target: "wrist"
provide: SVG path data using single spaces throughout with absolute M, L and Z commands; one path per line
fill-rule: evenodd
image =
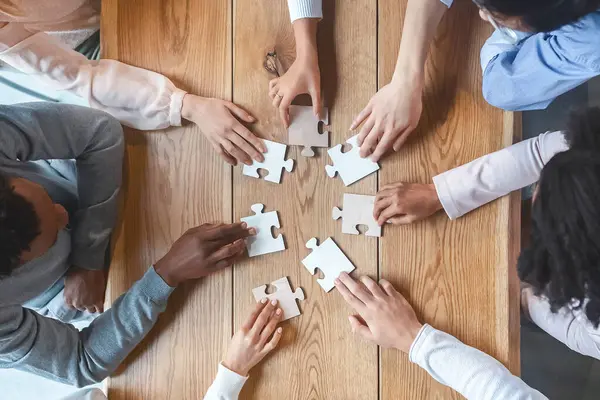
M 431 183 L 432 184 L 428 184 L 428 185 L 430 192 L 430 198 L 434 207 L 436 212 L 442 210 L 443 206 L 440 199 L 436 189 L 435 184 Z
M 185 120 L 193 121 L 196 110 L 199 100 L 204 99 L 202 97 L 186 93 L 183 99 L 182 104 L 181 114 L 182 118 L 187 119 Z
M 293 24 L 296 49 L 296 59 L 318 59 L 317 36 L 317 29 L 318 19 L 310 18 L 304 18 L 295 21 Z
M 407 337 L 400 338 L 396 346 L 395 345 L 396 349 L 408 354 L 412 345 L 415 341 L 419 333 L 424 325 L 416 321 L 405 328 Z
M 178 279 L 170 272 L 168 267 L 166 266 L 166 262 L 162 259 L 155 263 L 154 268 L 155 271 L 167 285 L 173 288 L 177 287 L 180 283 Z

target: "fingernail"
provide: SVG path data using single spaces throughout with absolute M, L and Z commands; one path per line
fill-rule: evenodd
M 249 232 L 251 235 L 256 235 L 256 233 L 257 233 L 255 228 L 251 228 L 250 227 Z
M 273 306 L 277 305 L 277 300 L 275 299 L 271 301 L 271 303 Z
M 340 283 L 340 281 L 337 277 L 334 281 L 335 286 L 336 285 L 339 285 Z
M 281 333 L 282 332 L 282 328 L 280 326 L 277 330 L 278 333 Z
M 277 315 L 281 315 L 282 311 L 281 309 L 277 309 L 276 312 Z
M 263 298 L 262 300 L 261 298 L 261 303 L 264 304 L 269 300 L 267 298 Z
M 241 226 L 243 227 L 241 228 L 245 228 L 243 229 L 247 228 L 247 223 L 246 222 L 242 222 Z

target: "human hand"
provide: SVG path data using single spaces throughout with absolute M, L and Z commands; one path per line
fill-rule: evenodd
M 260 162 L 264 161 L 263 153 L 267 151 L 263 142 L 245 127 L 238 119 L 248 123 L 256 122 L 255 118 L 238 106 L 231 102 L 213 98 L 208 98 L 186 94 L 183 101 L 182 116 L 196 124 L 207 138 L 217 153 L 228 163 L 235 166 L 238 161 L 248 165 L 252 165 L 252 159 Z
M 346 273 L 342 273 L 335 281 L 335 285 L 346 301 L 359 315 L 348 316 L 353 332 L 385 348 L 395 348 L 404 352 L 408 353 L 412 344 L 416 338 L 423 325 L 419 322 L 413 309 L 403 296 L 395 290 L 391 283 L 382 279 L 378 284 L 367 276 L 363 276 L 360 283 Z
M 311 96 L 314 114 L 320 118 L 322 107 L 321 93 L 320 72 L 318 61 L 318 53 L 316 41 L 316 35 L 318 19 L 305 18 L 294 21 L 294 30 L 296 42 L 297 54 L 295 61 L 286 73 L 282 76 L 274 79 L 269 82 L 269 95 L 273 102 L 273 106 L 278 108 L 281 119 L 286 128 L 290 125 L 289 108 L 292 102 L 298 95 L 307 93 Z
M 64 299 L 67 306 L 82 311 L 87 311 L 91 313 L 103 312 L 106 286 L 106 276 L 104 270 L 88 270 L 76 267 L 71 267 L 65 279 L 64 288 Z
M 235 224 L 205 224 L 189 230 L 173 244 L 168 253 L 154 265 L 155 270 L 169 286 L 175 287 L 184 281 L 205 277 L 219 270 L 230 266 L 243 255 L 245 248 L 244 238 L 256 234 L 256 230 L 252 228 L 248 229 L 246 223 L 237 223 Z
M 362 124 L 358 139 L 361 158 L 371 156 L 372 161 L 378 162 L 385 153 L 392 149 L 396 151 L 402 146 L 412 131 L 417 127 L 422 111 L 422 83 L 414 82 L 392 81 L 377 92 L 371 99 L 366 107 L 357 115 L 349 130 L 354 130 Z
M 266 355 L 275 349 L 282 336 L 282 327 L 275 329 L 283 314 L 281 308 L 277 308 L 277 300 L 269 301 L 265 298 L 255 306 L 254 310 L 246 322 L 242 326 L 240 330 L 236 332 L 231 341 L 227 355 L 222 363 L 225 367 L 241 376 L 247 376 L 251 368 L 263 360 Z
M 434 184 L 424 184 L 396 182 L 385 186 L 379 191 L 376 197 L 373 215 L 377 222 L 380 226 L 388 222 L 396 225 L 409 224 L 426 218 L 443 208 L 439 198 Z

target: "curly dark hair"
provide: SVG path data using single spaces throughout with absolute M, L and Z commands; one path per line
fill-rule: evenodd
M 13 269 L 19 265 L 22 252 L 30 249 L 30 245 L 35 238 L 40 234 L 40 222 L 38 217 L 32 204 L 24 198 L 15 192 L 8 177 L 0 173 L 0 279 L 4 278 L 10 275 Z
M 566 136 L 571 148 L 567 151 L 557 154 L 547 163 L 542 172 L 532 210 L 532 224 L 531 241 L 529 247 L 523 250 L 518 261 L 519 279 L 532 285 L 537 295 L 543 295 L 548 299 L 553 313 L 570 304 L 576 309 L 583 308 L 588 319 L 597 328 L 600 322 L 600 109 L 595 108 L 575 114 Z
M 484 8 L 493 13 L 497 13 L 505 16 L 522 18 L 523 22 L 532 29 L 537 32 L 548 32 L 577 21 L 584 16 L 599 9 L 600 7 L 600 0 L 474 0 L 477 5 Z

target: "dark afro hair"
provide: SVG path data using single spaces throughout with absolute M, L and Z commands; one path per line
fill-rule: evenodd
M 486 9 L 492 13 L 512 17 L 520 17 L 525 24 L 536 32 L 548 32 L 577 21 L 584 16 L 599 9 L 600 7 L 600 0 L 475 0 L 476 4 Z
M 571 123 L 566 137 L 572 147 L 567 151 L 555 155 L 543 169 L 538 186 L 537 196 L 533 204 L 531 241 L 529 247 L 523 250 L 518 261 L 518 270 L 520 279 L 534 286 L 537 295 L 542 295 L 548 298 L 552 311 L 556 312 L 564 306 L 573 305 L 575 309 L 583 308 L 587 317 L 597 328 L 600 322 L 600 121 L 600 110 L 596 108 L 577 113 Z
M 14 268 L 19 267 L 22 252 L 30 249 L 30 245 L 40 232 L 40 222 L 32 204 L 15 192 L 8 177 L 0 173 L 0 279 L 9 276 Z

